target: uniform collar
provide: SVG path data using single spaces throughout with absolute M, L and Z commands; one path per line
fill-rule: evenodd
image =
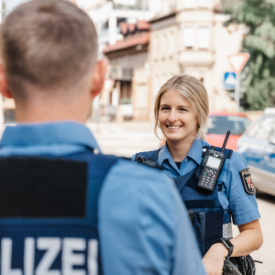
M 165 145 L 162 147 L 161 148 L 159 152 L 158 158 L 158 162 L 161 167 L 163 163 L 166 160 L 168 160 L 171 166 L 172 165 L 173 167 L 174 161 L 166 144 L 165 142 Z
M 67 144 L 82 145 L 88 147 L 92 149 L 100 149 L 94 137 L 89 129 L 83 124 L 75 122 L 69 121 L 62 122 L 39 123 L 27 124 L 18 124 L 15 126 L 8 126 L 6 127 L 0 142 L 0 148 L 11 146 L 33 146 L 40 145 L 63 144 L 61 145 Z
M 204 146 L 208 146 L 209 144 L 205 141 L 204 141 L 197 137 L 194 141 L 187 155 L 187 157 L 191 158 L 192 159 L 199 165 L 201 164 L 202 160 L 202 150 Z M 166 144 L 160 149 L 159 153 L 158 160 L 160 167 L 164 161 L 167 159 L 172 166 L 174 162 L 171 155 L 169 150 Z
M 187 155 L 188 157 L 192 159 L 199 165 L 201 164 L 202 158 L 202 153 L 203 141 L 201 139 L 197 138 L 196 138 L 193 143 Z

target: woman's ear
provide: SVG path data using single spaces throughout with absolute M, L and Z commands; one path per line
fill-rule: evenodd
M 2 64 L 0 64 L 0 93 L 7 98 L 13 98 L 12 94 L 8 86 L 6 75 L 4 70 Z
M 200 128 L 200 126 L 198 122 L 197 124 L 197 134 L 199 132 Z
M 97 61 L 97 63 L 93 71 L 92 81 L 91 90 L 90 89 L 91 93 L 93 99 L 100 93 L 103 87 L 105 82 L 105 78 L 108 66 L 109 63 L 107 58 L 105 57 L 99 61 Z

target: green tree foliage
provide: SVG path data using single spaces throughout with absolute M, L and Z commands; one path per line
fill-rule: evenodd
M 231 17 L 226 23 L 227 26 L 233 23 L 238 24 L 242 24 L 246 26 L 248 32 L 246 37 L 243 42 L 243 51 L 251 53 L 250 59 L 241 77 L 241 89 L 245 92 L 241 102 L 244 108 L 252 110 L 257 110 L 275 106 L 275 0 L 239 0 L 238 2 L 225 12 L 231 15 Z

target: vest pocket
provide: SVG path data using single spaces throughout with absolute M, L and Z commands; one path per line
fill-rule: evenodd
M 193 217 L 191 221 L 194 229 L 194 230 L 202 256 L 206 255 L 205 254 L 214 243 L 220 238 L 222 238 L 223 234 L 223 213 L 219 212 L 218 213 L 196 212 L 192 210 L 190 210 L 188 211 L 191 219 L 191 216 Z M 190 216 L 191 212 L 192 211 L 192 215 Z
M 205 236 L 205 243 L 206 251 L 208 251 L 210 247 L 214 244 L 215 244 L 218 239 L 223 237 L 223 219 L 224 213 L 222 212 L 219 212 L 215 213 L 207 213 L 206 216 L 206 224 L 205 229 L 206 227 Z
M 205 240 L 206 222 L 206 213 L 204 212 L 194 212 L 194 219 L 193 226 L 195 233 L 199 246 L 200 250 L 203 256 L 206 252 Z
M 194 212 L 195 214 L 194 210 L 188 210 L 189 217 L 191 221 L 192 225 L 193 227 L 194 225 Z

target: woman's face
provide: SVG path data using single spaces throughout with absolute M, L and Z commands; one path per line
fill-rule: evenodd
M 196 138 L 197 130 L 197 126 L 198 122 L 196 116 L 195 111 L 192 106 L 181 94 L 173 90 L 171 90 L 164 93 L 162 97 L 160 102 L 159 117 L 159 126 L 162 131 L 168 142 L 188 141 L 192 142 Z

